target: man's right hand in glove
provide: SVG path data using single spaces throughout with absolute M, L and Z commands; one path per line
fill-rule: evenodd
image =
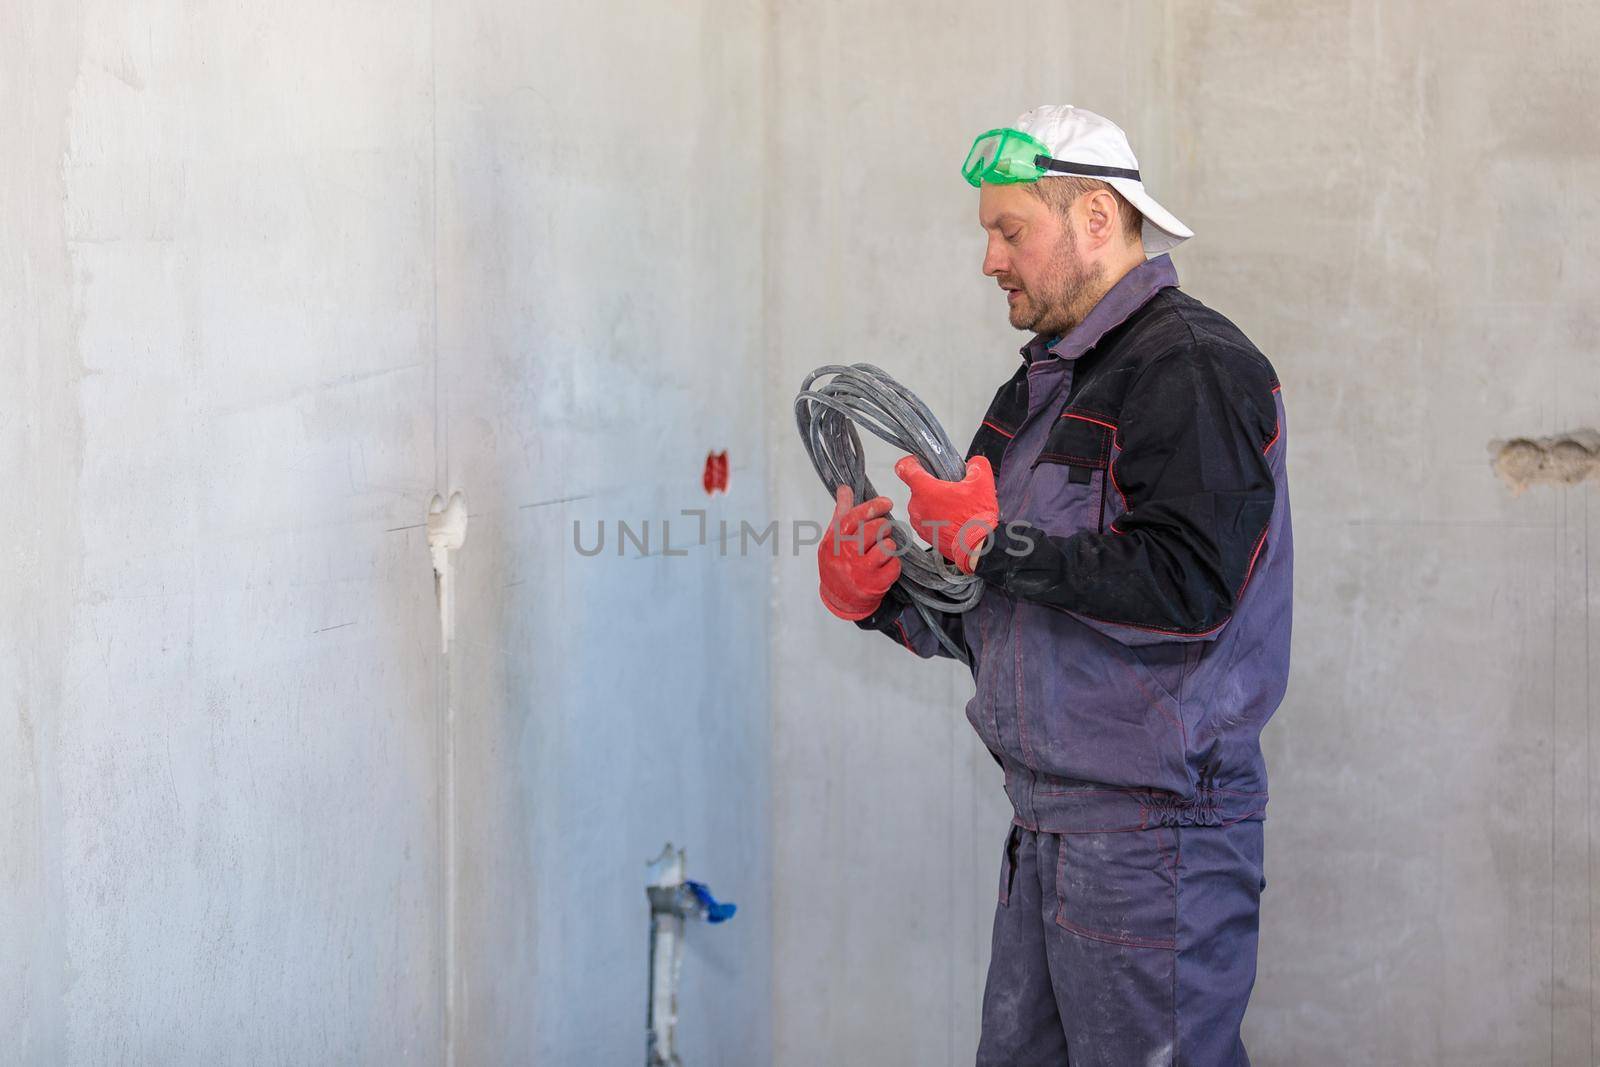
M 901 573 L 900 559 L 890 553 L 895 544 L 889 536 L 887 515 L 892 508 L 892 500 L 881 496 L 852 508 L 853 494 L 849 486 L 840 485 L 836 495 L 836 507 L 819 547 L 820 594 L 823 602 L 830 612 L 845 620 L 861 620 L 872 614 Z

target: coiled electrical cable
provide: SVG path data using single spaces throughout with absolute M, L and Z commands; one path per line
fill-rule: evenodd
M 960 481 L 965 474 L 965 460 L 925 403 L 881 369 L 868 363 L 820 366 L 805 378 L 794 404 L 799 433 L 820 479 L 832 496 L 840 484 L 850 485 L 856 504 L 879 496 L 866 473 L 859 427 L 918 459 L 927 470 L 943 480 Z M 902 561 L 899 586 L 946 650 L 963 662 L 967 662 L 966 652 L 952 641 L 932 613 L 964 613 L 975 606 L 983 593 L 981 580 L 958 569 L 932 548 L 921 546 L 910 527 L 890 514 L 890 532 Z

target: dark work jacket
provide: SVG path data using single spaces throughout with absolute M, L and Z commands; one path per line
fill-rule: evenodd
M 1019 826 L 1060 834 L 1135 829 L 1159 825 L 1217 825 L 1264 817 L 1268 786 L 1258 736 L 1284 695 L 1289 664 L 1292 564 L 1284 408 L 1271 364 L 1229 320 L 1180 291 L 1170 259 L 1160 255 L 1125 275 L 1079 326 L 1051 345 L 1037 337 L 1023 349 L 1024 362 L 996 394 L 967 453 L 987 455 L 995 471 L 1002 526 L 976 570 L 987 586 L 978 606 L 965 615 L 940 615 L 939 624 L 969 654 L 976 686 L 967 717 L 1001 765 Z M 897 591 L 861 626 L 883 631 L 922 657 L 945 654 L 931 630 Z

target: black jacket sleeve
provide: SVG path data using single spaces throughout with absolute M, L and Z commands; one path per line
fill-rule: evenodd
M 1189 343 L 1162 355 L 1144 368 L 1125 396 L 1118 433 L 1121 452 L 1105 473 L 1128 506 L 1106 532 L 1090 531 L 1055 538 L 1026 523 L 1005 523 L 978 568 L 978 575 L 1012 595 L 1078 614 L 1117 638 L 1117 627 L 1166 641 L 1213 637 L 1230 618 L 1264 540 L 1274 505 L 1274 480 L 1266 452 L 1276 435 L 1276 408 L 1270 367 L 1242 352 Z
M 891 588 L 877 610 L 865 619 L 855 621 L 862 630 L 874 630 L 885 634 L 914 653 L 924 658 L 939 656 L 950 657 L 950 652 L 938 639 L 913 605 L 909 596 L 896 585 Z M 965 649 L 963 615 L 935 611 L 931 613 L 935 622 L 957 649 Z M 970 649 L 965 653 L 970 657 Z

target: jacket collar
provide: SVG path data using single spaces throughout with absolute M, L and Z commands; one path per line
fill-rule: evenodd
M 1162 289 L 1179 285 L 1177 274 L 1169 255 L 1163 254 L 1148 260 L 1131 270 L 1104 295 L 1079 325 L 1053 340 L 1038 334 L 1020 349 L 1024 361 L 1030 364 L 1045 358 L 1075 360 L 1095 346 L 1106 333 L 1124 322 Z

